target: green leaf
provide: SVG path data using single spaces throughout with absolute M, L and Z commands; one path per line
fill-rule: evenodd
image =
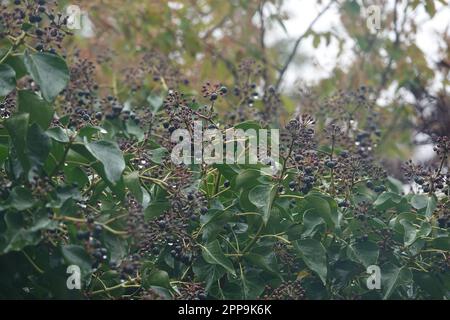
M 160 148 L 152 149 L 150 152 L 150 157 L 151 161 L 157 164 L 162 164 L 164 156 L 168 153 L 168 150 L 166 148 L 162 147 Z
M 260 171 L 255 169 L 247 169 L 238 173 L 235 183 L 237 189 L 244 188 L 250 188 L 250 187 L 255 185 L 258 183 L 257 179 L 261 176 Z
M 27 155 L 27 147 L 26 140 L 28 128 L 29 118 L 29 114 L 20 114 L 12 117 L 5 121 L 5 125 L 10 135 L 11 140 L 16 152 L 18 158 L 23 168 L 27 171 L 29 167 L 29 163 Z
M 171 290 L 172 290 L 172 288 L 170 284 L 170 279 L 168 273 L 165 271 L 157 269 L 150 267 L 145 267 L 145 265 L 143 269 L 142 267 L 142 284 L 144 288 L 150 288 L 154 286 L 165 288 Z
M 139 173 L 140 172 L 134 171 L 124 177 L 124 182 L 126 186 L 138 201 L 138 202 L 142 204 L 143 198 L 143 193 L 140 182 L 139 177 Z
M 9 66 L 10 65 L 4 64 L 0 64 L 0 96 L 4 96 L 8 95 L 11 91 L 15 89 L 16 85 L 16 81 L 15 77 L 16 75 L 14 69 Z
M 281 276 L 278 271 L 277 266 L 275 262 L 275 257 L 273 252 L 267 255 L 263 255 L 254 253 L 249 253 L 244 256 L 245 260 L 249 262 L 251 266 L 257 266 L 268 272 Z
M 202 251 L 202 255 L 206 262 L 210 264 L 216 264 L 221 266 L 227 270 L 230 273 L 235 276 L 237 276 L 232 263 L 224 254 L 220 246 L 219 242 L 216 240 L 204 246 L 200 244 Z
M 419 194 L 415 194 L 411 199 L 411 203 L 412 207 L 418 210 L 422 209 L 426 207 L 427 207 L 428 201 L 428 197 L 425 195 Z
M 318 241 L 313 239 L 305 239 L 303 240 L 299 240 L 295 243 L 297 248 L 300 252 L 303 260 L 308 267 L 313 271 L 317 273 L 324 284 L 326 284 L 327 274 L 327 262 L 326 251 L 322 244 Z
M 398 267 L 389 263 L 381 268 L 381 275 L 382 289 L 384 293 L 383 299 L 388 299 L 395 291 L 399 287 L 408 284 L 412 281 L 412 273 L 408 268 L 404 267 Z
M 395 193 L 391 192 L 383 192 L 375 201 L 373 204 L 377 209 L 381 210 L 385 210 L 394 207 L 401 202 L 402 197 L 399 195 Z
M 147 100 L 150 104 L 152 108 L 151 109 L 153 113 L 157 113 L 163 104 L 163 98 L 159 96 L 155 95 L 149 95 L 147 99 Z
M 29 189 L 27 189 L 23 187 L 15 187 L 11 192 L 9 198 L 9 206 L 17 210 L 22 211 L 30 208 L 34 206 L 35 202 Z
M 438 202 L 436 195 L 433 194 L 431 197 L 428 197 L 428 200 L 426 208 L 425 214 L 427 217 L 431 217 L 433 213 L 437 206 L 437 202 Z
M 91 265 L 92 267 L 92 262 L 90 257 L 82 246 L 76 245 L 65 245 L 61 247 L 62 254 L 65 260 L 68 265 L 77 265 L 80 269 L 82 273 L 82 277 L 84 278 L 90 274 L 92 270 Z
M 312 213 L 317 215 L 323 218 L 329 228 L 334 228 L 339 226 L 339 221 L 340 219 L 336 209 L 336 205 L 334 200 L 328 200 L 325 196 L 317 194 L 310 194 L 305 198 L 306 202 L 306 206 L 305 207 L 307 210 L 310 209 Z
M 85 137 L 84 139 L 85 145 L 88 151 L 98 160 L 102 163 L 106 177 L 110 182 L 115 183 L 121 180 L 122 173 L 125 168 L 125 162 L 121 151 L 116 144 L 110 141 L 101 140 L 89 143 Z
M 56 96 L 65 88 L 69 80 L 69 70 L 64 59 L 54 54 L 38 52 L 30 54 L 26 51 L 24 58 L 24 62 L 27 70 L 33 79 L 39 86 L 45 100 L 49 101 L 53 101 Z
M 64 143 L 68 143 L 69 141 L 69 137 L 67 133 L 67 129 L 63 129 L 60 127 L 55 127 L 47 130 L 46 133 L 49 137 L 58 142 Z
M 18 80 L 25 76 L 27 73 L 27 71 L 23 61 L 23 56 L 14 56 L 10 55 L 6 60 L 5 62 L 14 69 L 15 73 L 15 77 L 17 81 Z
M 249 194 L 249 198 L 250 202 L 256 206 L 262 214 L 262 218 L 265 225 L 269 219 L 272 207 L 273 202 L 275 198 L 277 189 L 276 190 L 276 185 L 258 185 L 251 190 Z
M 311 237 L 316 233 L 317 229 L 317 227 L 323 224 L 325 224 L 325 222 L 322 217 L 314 212 L 314 208 L 313 210 L 312 208 L 305 211 L 303 217 L 303 223 L 304 229 L 302 235 L 304 237 Z
M 153 219 L 160 216 L 163 212 L 170 208 L 170 206 L 169 202 L 165 201 L 154 201 L 156 202 L 151 202 L 145 210 L 144 215 L 146 221 Z
M 27 135 L 27 142 L 28 156 L 31 167 L 36 169 L 40 169 L 43 165 L 49 154 L 51 147 L 51 141 L 49 137 L 45 133 L 38 124 L 34 123 L 29 129 Z
M 54 111 L 52 106 L 47 102 L 34 93 L 30 91 L 26 90 L 20 90 L 18 93 L 18 108 L 20 113 L 30 113 L 30 122 L 35 122 L 40 125 L 42 129 L 47 129 L 51 122 L 53 118 Z
M 378 245 L 372 242 L 368 241 L 364 241 L 362 242 L 358 242 L 347 247 L 347 254 L 350 259 L 354 261 L 362 264 L 366 267 L 370 265 L 376 264 L 379 254 L 379 250 Z

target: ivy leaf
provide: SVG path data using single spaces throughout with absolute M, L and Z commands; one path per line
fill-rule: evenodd
M 87 149 L 96 159 L 102 163 L 105 173 L 107 179 L 112 183 L 115 183 L 121 180 L 122 173 L 125 168 L 125 162 L 121 151 L 116 144 L 110 141 L 102 140 L 89 143 L 85 137 L 84 139 L 85 145 Z
M 394 207 L 401 202 L 402 198 L 401 196 L 395 193 L 391 192 L 383 192 L 375 201 L 373 204 L 377 209 L 381 210 L 385 210 Z
M 434 194 L 430 197 L 428 197 L 428 200 L 425 213 L 425 216 L 430 217 L 431 217 L 433 213 L 437 206 L 437 202 L 438 202 L 437 198 Z
M 428 197 L 425 195 L 415 194 L 411 199 L 411 203 L 412 207 L 418 210 L 422 209 L 426 207 L 427 207 L 428 201 Z
M 83 278 L 85 278 L 90 274 L 92 270 L 91 265 L 92 267 L 92 262 L 90 257 L 82 246 L 76 245 L 65 245 L 61 247 L 62 254 L 65 260 L 68 265 L 76 265 L 80 268 Z
M 300 252 L 303 260 L 308 267 L 313 271 L 317 273 L 324 284 L 326 284 L 327 274 L 327 262 L 326 251 L 322 244 L 318 241 L 313 239 L 305 239 L 303 240 L 299 240 L 295 243 L 297 248 Z
M 147 98 L 147 100 L 150 104 L 152 108 L 152 112 L 157 113 L 162 105 L 163 105 L 163 98 L 159 96 L 155 95 L 149 95 Z
M 64 59 L 54 54 L 41 52 L 30 54 L 27 51 L 24 56 L 24 62 L 27 70 L 33 79 L 39 86 L 45 100 L 51 102 L 66 86 L 69 80 L 69 70 Z
M 239 172 L 236 178 L 235 183 L 237 189 L 244 188 L 248 188 L 257 184 L 257 180 L 261 175 L 260 171 L 259 170 L 251 169 L 247 169 L 240 172 Z
M 16 80 L 18 80 L 25 76 L 27 73 L 27 71 L 23 61 L 23 56 L 14 56 L 10 55 L 5 61 L 9 66 L 13 68 L 15 72 L 15 76 Z
M 254 253 L 249 253 L 244 256 L 245 260 L 246 260 L 253 266 L 257 266 L 263 269 L 264 270 L 277 275 L 281 278 L 279 271 L 275 262 L 276 260 L 273 252 L 267 255 L 263 255 Z
M 69 137 L 67 133 L 67 129 L 63 129 L 60 127 L 55 127 L 47 130 L 46 133 L 49 137 L 58 142 L 64 143 L 68 143 L 69 141 Z
M 202 255 L 206 262 L 210 264 L 216 264 L 221 266 L 227 270 L 230 273 L 235 276 L 237 276 L 232 263 L 224 254 L 220 246 L 219 242 L 216 240 L 204 246 L 200 244 L 202 251 Z
M 318 226 L 319 226 L 326 223 L 325 222 L 322 217 L 314 212 L 314 208 L 313 210 L 312 208 L 305 211 L 303 217 L 303 225 L 304 229 L 302 233 L 302 237 L 312 237 L 316 233 Z
M 337 208 L 336 204 L 334 200 L 329 200 L 324 196 L 320 194 L 310 194 L 305 198 L 306 202 L 306 208 L 312 210 L 310 211 L 321 217 L 325 221 L 329 228 L 334 228 L 339 226 L 340 220 L 339 216 L 337 212 Z
M 51 142 L 50 138 L 49 138 L 38 124 L 34 123 L 28 130 L 27 137 L 27 142 L 28 156 L 30 164 L 32 168 L 40 169 L 43 165 L 49 154 L 51 147 Z
M 134 171 L 124 177 L 124 182 L 126 186 L 138 201 L 140 203 L 142 203 L 143 199 L 143 193 L 139 179 L 139 172 L 135 171 Z
M 205 283 L 205 289 L 209 291 L 212 286 L 225 274 L 225 270 L 218 265 L 213 264 L 209 264 L 204 261 L 204 259 L 200 258 L 195 261 L 192 269 L 197 278 L 201 281 Z
M 398 267 L 389 263 L 381 268 L 381 276 L 382 286 L 384 294 L 383 299 L 388 299 L 395 291 L 398 287 L 404 285 L 409 284 L 412 280 L 412 273 L 408 268 L 404 267 Z
M 28 128 L 29 118 L 29 114 L 20 114 L 12 117 L 5 121 L 5 126 L 8 131 L 13 145 L 15 149 L 16 153 L 21 165 L 24 170 L 28 171 L 29 167 L 29 162 L 26 151 L 27 147 L 26 140 Z
M 276 195 L 276 185 L 258 185 L 251 190 L 249 194 L 249 201 L 253 204 L 259 209 L 262 214 L 262 219 L 265 225 L 269 219 L 272 207 L 272 205 Z
M 165 210 L 169 209 L 170 205 L 168 201 L 154 201 L 156 202 L 151 202 L 145 210 L 144 215 L 145 220 L 147 221 L 155 218 L 160 216 Z
M 16 186 L 11 192 L 9 198 L 9 206 L 19 211 L 22 211 L 30 208 L 34 206 L 35 202 L 31 193 L 30 190 L 26 189 L 27 188 Z
M 153 286 L 161 287 L 167 289 L 172 290 L 172 288 L 170 284 L 170 280 L 169 276 L 167 272 L 159 269 L 144 268 L 142 274 L 141 279 L 142 277 L 142 284 L 144 288 L 149 288 Z
M 52 106 L 46 101 L 40 98 L 39 96 L 32 92 L 27 90 L 20 90 L 18 93 L 18 108 L 20 113 L 30 113 L 30 122 L 34 122 L 40 125 L 42 129 L 47 129 L 49 126 L 53 117 L 54 111 Z
M 379 250 L 378 246 L 374 243 L 369 241 L 364 241 L 362 242 L 358 242 L 347 247 L 347 256 L 353 261 L 358 262 L 362 264 L 366 267 L 370 265 L 376 264 L 379 254 Z
M 13 68 L 6 64 L 0 64 L 0 97 L 8 95 L 11 91 L 15 89 L 16 85 L 16 80 L 15 78 L 16 74 Z

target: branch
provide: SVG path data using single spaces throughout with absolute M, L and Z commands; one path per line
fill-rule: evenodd
M 278 90 L 285 74 L 294 57 L 301 42 L 309 33 L 315 24 L 319 19 L 331 6 L 333 4 L 337 1 L 335 0 L 331 0 L 329 4 L 322 10 L 310 24 L 306 30 L 296 41 L 294 45 L 294 47 L 280 71 L 278 79 L 275 86 L 275 89 Z

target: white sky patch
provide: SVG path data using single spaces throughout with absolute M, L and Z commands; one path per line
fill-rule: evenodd
M 322 41 L 318 48 L 314 48 L 312 36 L 303 40 L 297 52 L 299 54 L 310 57 L 301 67 L 291 66 L 287 72 L 284 87 L 289 89 L 294 85 L 295 81 L 300 79 L 307 83 L 314 83 L 329 76 L 336 65 L 340 65 L 344 70 L 351 65 L 353 58 L 352 49 L 355 44 L 353 40 L 348 37 L 341 23 L 338 8 L 334 4 L 317 22 L 312 29 L 317 32 L 325 32 L 330 31 L 346 39 L 342 55 L 338 58 L 338 41 L 332 40 L 328 46 Z M 418 25 L 416 37 L 416 44 L 425 54 L 430 67 L 435 68 L 435 64 L 439 59 L 439 49 L 445 47 L 441 35 L 445 32 L 449 33 L 450 17 L 450 6 L 445 6 L 441 4 L 436 5 L 437 12 L 432 20 L 421 6 L 411 14 Z M 289 19 L 284 22 L 288 34 L 277 24 L 272 24 L 266 35 L 266 41 L 269 46 L 274 45 L 277 41 L 288 38 L 295 39 L 306 31 L 311 22 L 321 10 L 329 2 L 325 1 L 319 6 L 316 1 L 306 0 L 287 0 L 283 7 L 283 11 L 289 15 Z M 394 0 L 389 0 L 388 4 L 392 9 Z M 271 11 L 269 7 L 265 12 L 266 16 Z M 435 82 L 439 83 L 439 73 Z

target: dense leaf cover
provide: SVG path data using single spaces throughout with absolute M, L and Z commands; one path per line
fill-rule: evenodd
M 151 80 L 157 84 L 138 89 L 133 98 L 122 102 L 114 93 L 103 97 L 94 77 L 91 65 L 76 54 L 63 55 L 59 49 L 63 38 L 69 34 L 58 15 L 45 13 L 45 2 L 35 1 L 35 7 L 2 7 L 0 61 L 1 122 L 0 127 L 0 298 L 248 299 L 448 299 L 450 294 L 449 177 L 446 173 L 450 143 L 447 138 L 435 138 L 435 149 L 441 165 L 436 168 L 427 168 L 408 162 L 403 169 L 415 192 L 404 194 L 402 183 L 386 173 L 375 152 L 382 132 L 378 111 L 368 88 L 362 87 L 357 92 L 339 93 L 321 104 L 333 110 L 333 119 L 328 114 L 296 115 L 281 129 L 281 159 L 279 164 L 264 158 L 261 164 L 211 164 L 176 165 L 169 159 L 174 144 L 169 137 L 175 129 L 186 128 L 192 133 L 193 120 L 202 120 L 205 127 L 217 128 L 223 132 L 230 128 L 278 128 L 275 120 L 283 106 L 275 87 L 259 85 L 262 75 L 254 61 L 244 60 L 238 67 L 239 84 L 231 89 L 220 83 L 206 82 L 199 97 L 176 72 L 176 63 L 156 52 L 149 54 L 159 62 L 149 67 L 165 67 Z M 66 285 L 68 265 L 80 266 L 82 278 L 82 290 L 69 290 Z M 377 264 L 381 271 L 381 290 L 370 290 L 367 285 L 366 267 Z M 215 107 L 222 104 L 233 106 L 226 115 L 217 115 Z M 265 169 L 279 165 L 271 176 Z M 168 85 L 165 77 L 177 80 Z

